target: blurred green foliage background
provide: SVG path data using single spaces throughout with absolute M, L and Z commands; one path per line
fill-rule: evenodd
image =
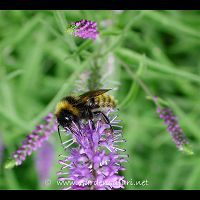
M 1 158 L 0 189 L 57 189 L 61 188 L 56 184 L 56 172 L 60 169 L 57 156 L 63 152 L 57 134 L 51 136 L 50 141 L 54 145 L 55 153 L 54 163 L 51 172 L 51 184 L 43 186 L 40 184 L 35 164 L 36 151 L 20 166 L 6 171 L 2 166 L 9 157 L 21 144 L 24 139 L 46 114 L 54 110 L 55 103 L 62 97 L 71 93 L 82 72 L 89 70 L 94 65 L 94 60 L 98 59 L 101 66 L 101 72 L 103 76 L 108 74 L 108 69 L 113 68 L 112 74 L 108 78 L 108 84 L 112 84 L 110 80 L 116 81 L 120 84 L 118 90 L 113 93 L 120 106 L 119 116 L 123 120 L 124 136 L 127 140 L 124 146 L 129 156 L 129 160 L 123 173 L 127 180 L 138 181 L 148 180 L 148 185 L 128 185 L 125 189 L 200 189 L 200 135 L 199 128 L 200 108 L 199 104 L 200 92 L 200 11 L 75 11 L 0 11 L 0 140 L 4 148 Z M 152 93 L 167 101 L 178 117 L 181 125 L 191 144 L 194 152 L 192 157 L 177 150 L 165 126 L 157 114 L 155 105 L 147 99 L 147 95 L 130 74 L 123 68 L 122 63 L 126 63 L 129 67 L 147 86 Z M 97 22 L 100 34 L 100 38 L 95 41 L 79 39 L 66 34 L 65 29 L 70 22 L 77 21 L 83 18 Z M 102 51 L 102 56 L 97 58 L 96 51 Z M 110 63 L 111 58 L 114 64 Z

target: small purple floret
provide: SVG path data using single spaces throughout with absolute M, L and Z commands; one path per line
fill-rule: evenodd
M 84 39 L 88 39 L 87 38 L 95 40 L 99 34 L 99 32 L 97 30 L 97 23 L 95 22 L 90 21 L 83 19 L 81 21 L 73 22 L 72 25 L 74 29 L 74 35 Z

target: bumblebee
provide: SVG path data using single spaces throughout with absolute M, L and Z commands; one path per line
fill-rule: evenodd
M 113 132 L 110 122 L 107 116 L 103 113 L 103 108 L 114 108 L 116 107 L 116 103 L 113 97 L 105 93 L 112 89 L 100 89 L 98 90 L 89 91 L 79 96 L 67 96 L 60 100 L 57 105 L 55 114 L 57 119 L 58 125 L 58 131 L 61 142 L 62 142 L 59 129 L 59 126 L 66 128 L 66 127 L 72 130 L 71 127 L 73 122 L 77 124 L 79 128 L 80 127 L 79 122 L 82 120 L 91 120 L 93 128 L 95 128 L 93 118 L 97 115 L 102 115 L 103 120 L 110 125 L 112 132 Z

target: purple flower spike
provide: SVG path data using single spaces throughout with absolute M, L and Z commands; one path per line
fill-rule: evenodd
M 120 164 L 126 161 L 127 155 L 118 153 L 126 150 L 119 148 L 119 143 L 126 141 L 122 137 L 122 128 L 119 124 L 120 120 L 116 120 L 117 116 L 111 119 L 110 111 L 106 114 L 110 121 L 111 125 L 114 130 L 114 134 L 111 133 L 110 126 L 100 119 L 95 122 L 95 129 L 92 128 L 92 122 L 88 120 L 85 124 L 81 123 L 80 125 L 80 129 L 74 124 L 73 128 L 73 132 L 68 131 L 71 136 L 72 133 L 72 138 L 67 141 L 63 143 L 68 148 L 74 143 L 78 146 L 70 149 L 70 156 L 60 155 L 64 158 L 58 162 L 62 165 L 61 169 L 58 173 L 58 180 L 62 186 L 62 182 L 70 187 L 64 189 L 81 190 L 99 190 L 124 188 L 123 182 L 125 182 L 124 177 L 117 174 L 122 170 L 126 169 Z
M 31 155 L 31 153 L 41 147 L 46 140 L 48 140 L 49 136 L 56 131 L 57 131 L 57 123 L 55 119 L 54 121 L 54 115 L 51 113 L 49 113 L 48 116 L 47 116 L 44 118 L 45 124 L 38 125 L 35 130 L 33 130 L 31 134 L 27 136 L 26 140 L 23 141 L 22 145 L 18 150 L 13 153 L 13 159 L 17 162 L 14 164 L 18 165 L 21 165 L 24 160 L 25 160 L 27 156 Z
M 49 179 L 51 170 L 53 166 L 54 154 L 54 150 L 53 145 L 47 142 L 45 142 L 41 148 L 39 150 L 36 157 L 36 167 L 39 177 L 40 183 L 43 184 L 44 184 L 45 180 Z
M 167 130 L 170 134 L 172 137 L 172 138 L 178 149 L 182 151 L 184 148 L 184 146 L 188 144 L 188 141 L 186 137 L 183 132 L 183 131 L 179 125 L 177 118 L 174 114 L 172 110 L 169 108 L 164 108 L 162 109 L 158 107 L 157 110 L 157 111 L 160 115 L 160 118 L 164 120 L 164 124 L 168 125 L 167 126 Z
M 96 38 L 99 34 L 99 32 L 97 30 L 97 23 L 95 22 L 90 21 L 83 19 L 80 21 L 74 22 L 71 24 L 74 30 L 73 32 L 75 36 L 77 36 L 84 39 L 91 39 L 95 40 Z

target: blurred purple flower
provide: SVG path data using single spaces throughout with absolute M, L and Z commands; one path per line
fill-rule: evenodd
M 54 120 L 54 115 L 51 113 L 49 113 L 48 116 L 45 117 L 44 120 L 45 123 L 37 126 L 35 130 L 33 130 L 31 134 L 27 136 L 27 138 L 23 141 L 22 145 L 17 151 L 13 153 L 13 158 L 15 161 L 15 165 L 21 165 L 24 160 L 25 160 L 27 156 L 31 155 L 31 153 L 41 147 L 46 140 L 48 140 L 49 136 L 53 133 L 57 131 L 57 123 L 55 119 Z
M 74 35 L 84 39 L 91 39 L 95 40 L 96 38 L 99 34 L 99 32 L 97 30 L 97 23 L 95 22 L 89 21 L 85 19 L 81 19 L 83 20 L 71 23 L 71 27 L 70 29 L 74 30 L 72 31 Z
M 64 188 L 62 189 L 85 190 L 100 190 L 109 189 L 124 188 L 123 183 L 125 177 L 118 174 L 120 170 L 126 170 L 120 163 L 126 162 L 127 155 L 118 153 L 126 150 L 119 148 L 119 143 L 126 141 L 122 138 L 122 128 L 119 124 L 120 120 L 116 120 L 117 116 L 111 119 L 110 111 L 106 114 L 108 118 L 109 117 L 111 125 L 115 131 L 113 135 L 110 130 L 110 126 L 100 119 L 95 122 L 95 129 L 93 129 L 91 121 L 89 121 L 85 124 L 81 123 L 79 129 L 74 122 L 73 128 L 73 132 L 67 131 L 70 136 L 72 133 L 72 138 L 62 144 L 66 145 L 65 149 L 69 148 L 72 144 L 76 143 L 77 147 L 70 149 L 70 156 L 60 155 L 64 158 L 58 162 L 62 165 L 61 169 L 58 173 L 58 181 L 64 182 L 69 181 L 71 182 L 71 186 L 68 188 Z
M 164 122 L 167 126 L 167 130 L 170 134 L 174 142 L 179 150 L 183 150 L 185 145 L 189 144 L 188 143 L 188 141 L 186 137 L 183 132 L 183 131 L 180 126 L 176 116 L 174 115 L 173 111 L 169 108 L 162 108 L 162 110 L 159 106 L 157 109 L 157 111 L 160 115 L 160 118 L 164 120 Z
M 53 145 L 47 142 L 46 141 L 38 151 L 36 157 L 36 167 L 39 177 L 40 183 L 43 184 L 45 180 L 49 179 L 52 167 L 53 167 L 54 154 L 54 150 Z

